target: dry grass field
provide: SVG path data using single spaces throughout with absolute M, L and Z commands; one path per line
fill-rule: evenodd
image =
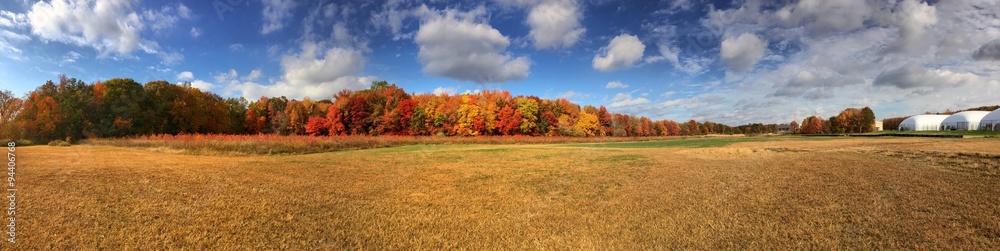
M 203 250 L 456 249 L 605 249 L 628 250 L 673 249 L 991 249 L 1000 246 L 1000 139 L 847 138 L 789 140 L 731 140 L 721 139 L 628 143 L 524 145 L 421 145 L 300 155 L 253 156 L 203 156 L 142 148 L 84 145 L 68 147 L 33 146 L 19 148 L 17 244 L 1 243 L 4 250 L 175 249 Z

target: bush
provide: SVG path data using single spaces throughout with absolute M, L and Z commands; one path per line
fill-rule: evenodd
M 59 146 L 68 147 L 72 145 L 68 142 L 60 140 L 53 140 L 55 141 L 51 141 L 47 144 L 50 146 Z

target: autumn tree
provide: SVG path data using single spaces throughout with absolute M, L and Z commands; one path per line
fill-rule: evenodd
M 396 113 L 399 117 L 399 124 L 398 126 L 400 129 L 399 133 L 405 135 L 411 135 L 415 134 L 411 129 L 411 121 L 413 117 L 414 112 L 418 106 L 417 102 L 412 99 L 408 98 L 400 102 L 396 109 Z
M 344 123 L 350 133 L 355 135 L 366 134 L 368 133 L 368 123 L 370 114 L 365 98 L 356 96 L 349 99 L 345 117 L 344 119 Z
M 599 135 L 601 130 L 600 124 L 597 115 L 585 111 L 580 113 L 574 126 L 575 130 L 584 136 L 590 137 Z
M 339 106 L 335 105 L 331 105 L 328 109 L 326 116 L 326 120 L 328 124 L 327 129 L 328 127 L 329 135 L 343 135 L 347 133 L 347 129 L 343 122 L 343 112 Z
M 23 100 L 14 96 L 12 92 L 8 90 L 0 91 L 0 139 L 19 139 L 23 137 L 23 127 L 16 124 L 15 120 L 22 109 L 23 105 Z
M 802 122 L 800 130 L 802 134 L 819 134 L 823 132 L 823 126 L 824 120 L 816 116 L 810 116 Z
M 520 97 L 516 99 L 517 107 L 517 112 L 521 115 L 522 120 L 519 126 L 520 132 L 529 135 L 533 134 L 537 132 L 538 111 L 539 109 L 537 99 L 537 97 Z
M 325 118 L 318 116 L 313 116 L 309 118 L 305 128 L 306 133 L 313 136 L 325 135 L 330 132 L 330 126 L 328 122 Z
M 509 106 L 505 106 L 501 108 L 498 114 L 498 131 L 503 135 L 511 135 L 519 128 L 523 120 L 520 112 L 514 109 Z
M 790 124 L 790 133 L 797 133 L 799 130 L 799 123 L 796 121 L 792 121 Z
M 258 101 L 249 104 L 247 109 L 245 112 L 245 119 L 244 123 L 246 126 L 246 132 L 253 134 L 268 133 L 270 130 L 268 116 L 268 106 L 269 99 L 265 97 L 261 97 Z
M 290 119 L 288 115 L 285 111 L 288 101 L 286 97 L 282 96 L 280 97 L 273 97 L 268 99 L 267 106 L 267 111 L 270 129 L 271 132 L 280 135 L 287 135 L 290 123 Z

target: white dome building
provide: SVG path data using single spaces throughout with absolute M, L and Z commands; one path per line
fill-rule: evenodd
M 1000 108 L 991 112 L 982 118 L 979 124 L 979 130 L 990 130 L 995 131 L 1000 130 Z
M 957 113 L 948 117 L 943 121 L 941 123 L 941 129 L 946 131 L 957 130 L 978 130 L 980 122 L 986 115 L 990 113 L 985 111 L 966 111 L 964 112 Z
M 948 115 L 916 115 L 908 118 L 901 122 L 899 126 L 899 131 L 936 131 L 940 130 L 942 121 L 949 117 Z

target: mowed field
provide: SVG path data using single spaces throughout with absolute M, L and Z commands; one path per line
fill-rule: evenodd
M 423 145 L 299 155 L 259 156 L 204 156 L 141 148 L 77 145 L 70 147 L 31 146 L 18 148 L 17 244 L 3 242 L 2 249 L 41 250 L 135 249 L 142 250 L 187 249 L 195 250 L 426 249 L 603 249 L 630 250 L 667 249 L 992 249 L 1000 246 L 1000 139 L 850 138 L 807 139 L 794 137 L 777 139 L 701 139 L 627 143 L 532 145 Z

